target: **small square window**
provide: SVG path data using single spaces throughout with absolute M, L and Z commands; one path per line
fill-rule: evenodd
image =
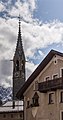
M 60 95 L 61 100 L 60 100 L 63 104 L 63 90 Z
M 53 104 L 54 102 L 54 93 L 50 93 L 49 96 L 49 104 Z
M 50 80 L 50 79 L 49 75 L 47 78 L 46 76 L 46 81 Z
M 20 114 L 20 118 L 23 118 L 23 116 L 24 115 Z
M 4 113 L 3 117 L 6 118 L 6 115 Z
M 13 114 L 11 114 L 11 118 L 13 118 Z

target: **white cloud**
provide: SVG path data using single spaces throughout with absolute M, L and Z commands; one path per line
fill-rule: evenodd
M 45 48 L 49 45 L 53 45 L 51 44 L 56 43 L 60 44 L 59 43 L 63 44 L 63 23 L 60 23 L 60 21 L 55 21 L 48 23 L 44 24 L 46 23 L 39 24 L 42 22 L 33 19 L 33 12 L 36 8 L 36 0 L 29 0 L 26 2 L 20 2 L 20 0 L 17 0 L 15 3 L 15 5 L 11 7 L 11 11 L 9 7 L 8 6 L 8 11 L 6 7 L 5 9 L 11 17 L 7 17 L 7 19 L 1 18 L 0 19 L 0 60 L 7 59 L 9 60 L 13 58 L 14 53 L 16 45 L 18 33 L 18 19 L 15 17 L 19 15 L 19 12 L 22 18 L 23 18 L 21 23 L 22 33 L 22 39 L 24 47 L 26 58 L 30 58 L 31 60 L 31 58 L 35 60 L 35 57 L 37 61 L 38 59 L 39 61 L 39 57 L 41 58 L 45 56 L 45 53 L 42 53 L 44 52 L 39 49 Z M 31 62 L 26 63 L 26 73 L 27 75 L 25 76 L 29 76 L 34 70 L 34 69 L 38 66 L 34 64 L 33 61 Z M 4 81 L 5 81 L 6 87 L 9 84 L 8 80 L 10 80 L 11 76 L 11 75 L 5 77 L 5 75 L 2 77 L 1 75 L 0 79 L 1 77 L 1 82 Z M 38 50 L 39 55 L 37 55 L 37 58 L 35 54 L 37 51 Z M 7 3 L 11 5 L 11 0 Z M 31 10 L 28 8 L 31 7 Z M 3 10 L 2 8 L 1 11 Z M 7 5 L 6 3 L 5 5 Z M 8 84 L 7 83 L 8 81 Z
M 22 25 L 25 27 L 22 28 L 23 34 L 24 44 L 26 44 L 25 48 L 27 56 L 31 56 L 30 55 L 33 57 L 35 50 L 38 49 L 43 48 L 47 46 L 52 44 L 53 43 L 63 43 L 62 37 L 63 35 L 63 23 L 57 22 L 59 23 L 54 22 L 56 23 L 51 25 L 51 23 L 43 24 L 40 26 L 39 24 L 37 25 L 38 24 L 33 25 L 35 24 L 31 24 L 27 23 L 29 24 L 23 22 Z
M 28 0 L 29 6 L 31 7 L 32 13 L 36 8 L 37 7 L 36 2 L 38 0 Z
M 40 55 L 40 56 L 44 57 L 44 53 L 40 50 L 38 50 L 38 51 Z
M 36 68 L 38 65 L 36 65 L 32 62 L 26 62 L 26 80 L 31 74 L 31 70 L 33 72 Z
M 4 11 L 5 7 L 1 2 L 0 5 L 0 12 Z
M 13 16 L 14 17 L 15 16 L 19 16 L 19 13 L 21 17 L 26 21 L 32 22 L 32 13 L 29 8 L 30 7 L 30 3 L 29 2 L 31 1 L 22 3 L 21 4 L 20 0 L 18 0 L 12 8 L 11 10 L 12 11 L 8 10 L 8 14 L 12 17 Z M 33 10 L 35 9 L 33 8 L 32 8 Z M 32 1 L 32 3 L 33 3 L 33 2 Z M 35 2 L 34 1 L 34 3 L 35 3 Z M 35 6 L 35 5 L 34 4 L 34 6 Z

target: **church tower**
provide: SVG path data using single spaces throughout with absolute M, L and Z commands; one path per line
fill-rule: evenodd
M 15 53 L 13 59 L 13 100 L 17 100 L 16 95 L 19 90 L 23 85 L 25 81 L 25 57 L 22 43 L 21 30 L 20 26 L 21 22 L 20 21 L 20 16 L 19 19 L 19 26 L 18 37 L 16 47 Z

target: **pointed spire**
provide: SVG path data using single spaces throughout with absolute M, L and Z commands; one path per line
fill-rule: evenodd
M 18 18 L 19 18 L 19 27 L 18 36 L 16 49 L 19 49 L 22 53 L 23 49 L 22 43 L 21 32 L 21 25 L 20 14 Z

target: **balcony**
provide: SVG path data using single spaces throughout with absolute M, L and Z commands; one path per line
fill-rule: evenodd
M 38 84 L 38 88 L 39 92 L 46 93 L 48 91 L 54 91 L 58 89 L 62 89 L 63 87 L 63 77 L 59 78 L 57 78 L 52 80 L 46 81 L 39 83 Z

